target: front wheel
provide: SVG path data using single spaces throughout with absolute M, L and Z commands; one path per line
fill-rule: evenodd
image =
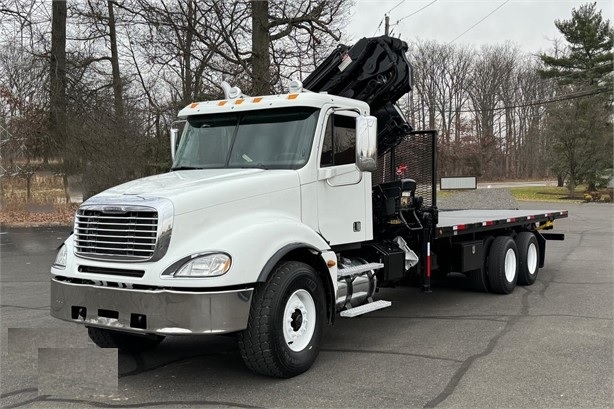
M 239 346 L 243 360 L 250 370 L 259 374 L 283 378 L 288 378 L 303 373 L 311 367 L 319 352 L 326 308 L 324 292 L 320 278 L 312 267 L 302 262 L 288 261 L 278 265 L 267 282 L 255 290 L 250 311 L 248 326 L 239 336 Z

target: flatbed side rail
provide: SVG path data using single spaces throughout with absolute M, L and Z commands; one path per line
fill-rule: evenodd
M 563 210 L 561 211 L 552 211 L 519 216 L 501 217 L 489 219 L 486 217 L 482 220 L 464 223 L 457 223 L 442 225 L 438 225 L 435 230 L 435 238 L 451 237 L 456 236 L 502 229 L 533 224 L 537 230 L 543 227 L 547 229 L 552 228 L 552 223 L 555 219 L 568 218 L 568 211 Z M 447 212 L 439 212 L 440 220 L 445 220 L 445 216 Z

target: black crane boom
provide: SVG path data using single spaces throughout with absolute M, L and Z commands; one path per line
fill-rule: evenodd
M 402 141 L 413 129 L 402 114 L 396 103 L 403 95 L 412 90 L 412 68 L 406 57 L 408 46 L 404 41 L 387 36 L 371 38 L 363 38 L 351 47 L 341 44 L 304 80 L 303 84 L 306 89 L 315 92 L 327 92 L 331 94 L 360 100 L 369 104 L 371 112 L 378 120 L 378 156 L 383 155 Z

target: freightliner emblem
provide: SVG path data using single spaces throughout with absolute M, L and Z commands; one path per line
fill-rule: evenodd
M 125 207 L 117 206 L 106 206 L 102 208 L 104 213 L 118 214 L 122 214 L 127 212 L 126 208 Z

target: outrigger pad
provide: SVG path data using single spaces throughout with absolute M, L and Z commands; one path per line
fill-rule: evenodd
M 382 155 L 399 143 L 412 129 L 395 104 L 400 98 L 412 89 L 412 68 L 406 57 L 408 46 L 404 41 L 387 36 L 364 38 L 351 47 L 341 44 L 303 81 L 304 88 L 316 92 L 327 92 L 334 95 L 360 100 L 369 103 L 371 114 L 378 118 L 378 156 Z

